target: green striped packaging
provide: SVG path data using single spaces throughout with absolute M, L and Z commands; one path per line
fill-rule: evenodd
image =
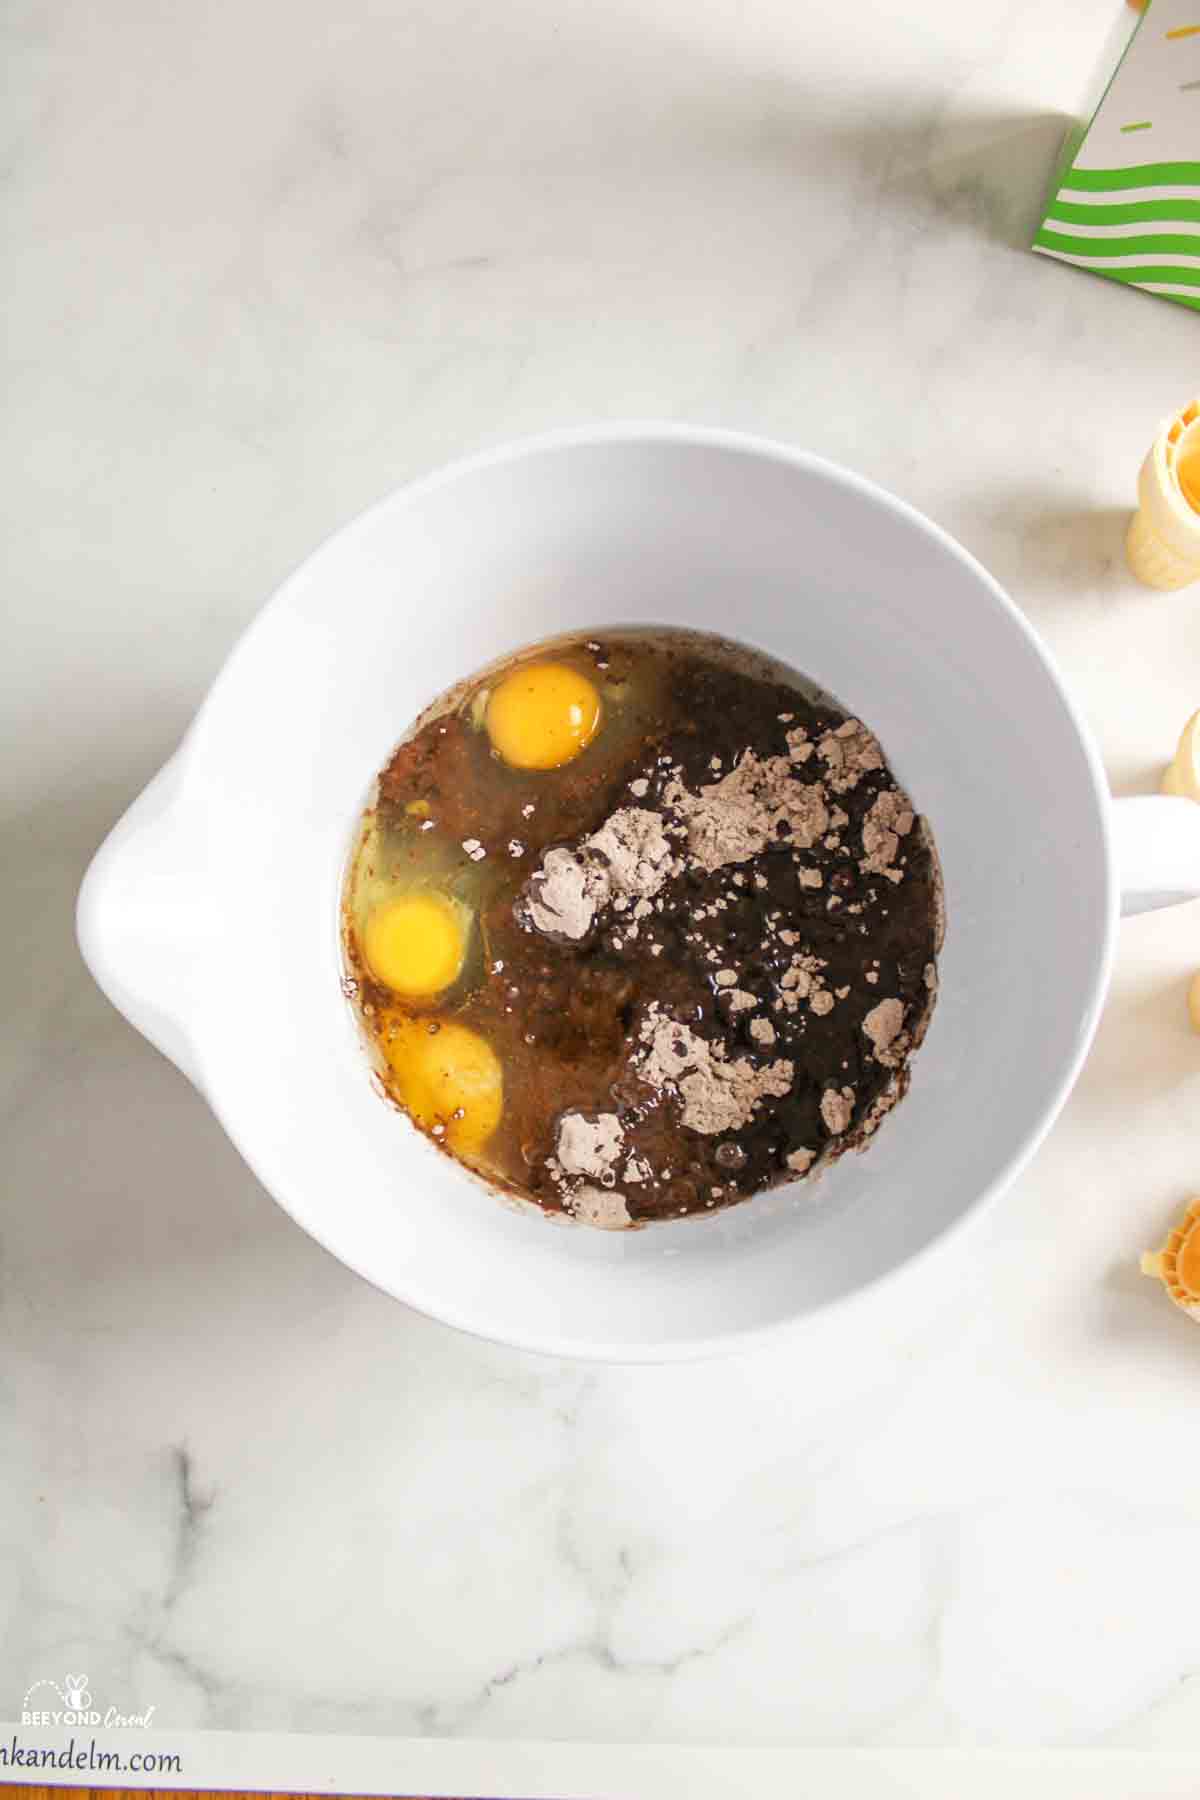
M 1088 125 L 1072 134 L 1059 164 L 1046 214 L 1032 244 L 1035 250 L 1200 311 L 1200 0 L 1150 0 Z

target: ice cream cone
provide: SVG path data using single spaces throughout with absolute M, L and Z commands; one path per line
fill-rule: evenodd
M 1161 781 L 1161 791 L 1165 794 L 1187 798 L 1200 802 L 1200 710 L 1188 720 L 1182 731 L 1173 761 L 1167 768 Z
M 1126 543 L 1127 558 L 1133 574 L 1146 585 L 1162 590 L 1180 589 L 1200 579 L 1200 400 L 1165 422 L 1142 466 L 1138 486 L 1139 507 L 1129 527 Z
M 1141 1258 L 1142 1273 L 1160 1280 L 1177 1306 L 1200 1323 L 1200 1198 L 1190 1203 L 1181 1222 L 1169 1234 L 1161 1251 L 1146 1253 Z

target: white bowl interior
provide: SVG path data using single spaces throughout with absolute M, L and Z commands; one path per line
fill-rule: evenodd
M 989 578 L 942 534 L 876 490 L 817 461 L 719 438 L 667 434 L 556 443 L 479 461 L 389 499 L 323 547 L 287 584 L 236 649 L 188 739 L 175 823 L 195 850 L 214 924 L 187 1022 L 208 1094 L 231 1135 L 279 1201 L 338 1256 L 387 1290 L 448 1321 L 515 1343 L 575 1354 L 652 1357 L 700 1350 L 795 1319 L 897 1269 L 1008 1177 L 1054 1115 L 1089 1037 L 1103 979 L 1112 903 L 1102 800 L 1094 760 L 1042 652 Z M 847 1157 L 821 1181 L 778 1191 L 715 1217 L 612 1235 L 554 1223 L 501 1204 L 434 1151 L 375 1093 L 339 982 L 338 896 L 348 835 L 371 777 L 420 710 L 442 690 L 497 655 L 555 632 L 654 622 L 720 631 L 761 647 L 815 678 L 870 724 L 935 832 L 944 867 L 948 915 L 940 1000 L 907 1097 L 866 1155 Z

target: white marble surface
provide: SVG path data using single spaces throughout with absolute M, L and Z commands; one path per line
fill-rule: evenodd
M 3 658 L 3 1217 L 0 1268 L 0 1717 L 36 1678 L 86 1668 L 95 1691 L 174 1726 L 655 1740 L 902 1745 L 1195 1745 L 1200 1735 L 1200 1622 L 1194 1576 L 1200 1519 L 1200 1333 L 1136 1274 L 1136 1259 L 1200 1182 L 1200 1048 L 1183 1015 L 1184 980 L 1200 962 L 1200 907 L 1128 922 L 1109 1010 L 1081 1085 L 1043 1155 L 996 1215 L 936 1314 L 720 1366 L 633 1371 L 553 1365 L 456 1336 L 372 1292 L 299 1233 L 255 1183 L 187 1083 L 124 1025 L 91 986 L 72 947 L 72 898 L 89 851 L 176 741 L 237 630 L 309 546 L 392 485 L 463 449 L 554 424 L 625 415 L 691 418 L 781 435 L 861 469 L 933 514 L 1005 582 L 1060 656 L 1123 792 L 1151 786 L 1200 690 L 1200 605 L 1135 589 L 1118 550 L 1137 465 L 1157 420 L 1196 388 L 1197 317 L 1024 252 L 1063 121 L 1088 83 L 1118 0 L 863 1 L 854 11 L 765 0 L 250 1 L 196 7 L 31 0 L 5 9 L 4 203 L 10 370 L 3 423 L 9 554 Z

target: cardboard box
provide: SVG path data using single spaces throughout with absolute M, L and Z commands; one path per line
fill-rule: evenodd
M 1046 214 L 1032 244 L 1035 250 L 1200 311 L 1200 0 L 1150 0 L 1089 122 L 1070 133 L 1057 169 Z

